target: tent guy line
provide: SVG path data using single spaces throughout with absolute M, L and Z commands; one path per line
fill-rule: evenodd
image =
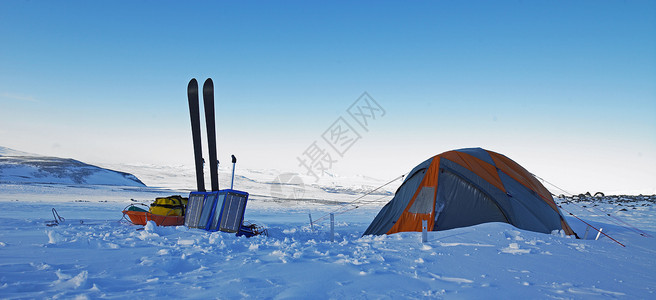
M 592 225 L 585 221 L 580 218 L 567 210 L 561 206 L 559 206 L 559 208 L 565 211 L 570 215 L 574 217 L 578 220 L 585 224 L 589 227 L 601 234 L 602 234 L 623 247 L 627 247 L 625 245 L 613 238 L 604 232 L 600 229 L 598 229 Z
M 406 175 L 407 174 L 403 174 L 399 176 L 380 186 L 366 193 L 352 201 L 347 203 L 342 204 L 340 207 L 324 215 L 313 222 L 315 224 L 320 222 L 330 216 L 331 212 L 333 214 L 340 214 L 345 213 L 351 210 L 359 208 L 356 205 L 354 208 L 344 209 L 345 206 L 350 205 L 354 205 L 360 201 L 360 200 L 369 195 L 390 184 L 400 179 L 403 179 Z
M 642 230 L 627 222 L 609 213 L 604 212 L 593 206 L 592 208 L 583 207 L 571 201 L 564 201 L 569 202 L 581 209 L 588 210 L 586 211 L 592 212 L 593 209 L 598 213 L 604 216 L 611 217 L 609 218 L 605 218 L 620 226 L 627 227 L 642 236 L 647 237 L 653 237 Z M 534 174 L 531 174 L 536 178 L 541 181 L 550 185 L 557 189 L 558 189 L 570 196 L 575 196 L 571 193 L 542 178 Z M 568 213 L 578 219 L 578 217 L 572 213 L 568 211 Z M 556 195 L 552 193 L 552 196 L 556 196 Z M 562 209 L 561 205 L 558 206 Z M 602 234 L 606 235 L 605 233 Z

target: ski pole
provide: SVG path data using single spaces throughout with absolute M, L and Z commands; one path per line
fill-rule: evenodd
M 236 158 L 234 155 L 230 155 L 232 156 L 233 169 L 232 172 L 231 189 L 230 187 L 231 191 L 233 189 L 234 181 L 235 167 L 237 159 Z

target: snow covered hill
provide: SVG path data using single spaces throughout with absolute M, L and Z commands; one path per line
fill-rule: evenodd
M 41 156 L 33 154 L 18 151 L 4 147 L 0 147 L 0 182 L 5 183 L 34 184 L 56 184 L 95 185 L 108 185 L 141 187 L 145 187 L 144 183 L 140 181 L 137 177 L 131 174 L 102 168 L 84 163 L 73 159 Z
M 0 157 L 3 156 L 41 156 L 36 154 L 25 152 L 20 151 L 5 147 L 0 146 Z

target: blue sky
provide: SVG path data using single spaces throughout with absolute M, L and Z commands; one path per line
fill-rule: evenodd
M 656 6 L 654 1 L 466 1 L 366 2 L 270 1 L 2 1 L 0 11 L 0 145 L 25 151 L 79 159 L 88 162 L 178 164 L 193 164 L 185 85 L 192 78 L 213 78 L 216 88 L 220 161 L 228 162 L 230 154 L 237 154 L 243 167 L 305 172 L 298 160 L 313 142 L 330 152 L 321 135 L 341 116 L 348 120 L 347 110 L 365 90 L 387 113 L 374 120 L 342 157 L 334 153 L 330 172 L 341 174 L 363 174 L 383 179 L 396 177 L 432 155 L 457 148 L 481 147 L 505 154 L 534 173 L 574 193 L 589 191 L 656 191 Z

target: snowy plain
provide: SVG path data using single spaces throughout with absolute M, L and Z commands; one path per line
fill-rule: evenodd
M 135 202 L 149 203 L 154 197 L 188 193 L 194 185 L 193 170 L 186 167 L 112 166 L 117 170 L 133 173 L 150 187 L 10 182 L 0 183 L 0 299 L 45 298 L 78 299 L 141 297 L 171 297 L 205 299 L 407 299 L 519 299 L 596 299 L 601 298 L 656 299 L 656 213 L 654 197 L 635 197 L 625 201 L 609 197 L 569 203 L 557 200 L 566 209 L 625 245 L 624 247 L 604 236 L 595 241 L 596 232 L 590 232 L 586 240 L 567 237 L 558 232 L 544 234 L 521 230 L 505 223 L 491 223 L 445 231 L 428 233 L 428 242 L 421 243 L 421 233 L 403 233 L 386 236 L 360 236 L 400 183 L 395 182 L 373 195 L 357 200 L 357 206 L 346 204 L 361 197 L 362 193 L 387 182 L 364 177 L 352 178 L 330 177 L 320 182 L 301 185 L 284 176 L 286 191 L 277 191 L 272 183 L 282 177 L 274 171 L 239 170 L 234 188 L 250 192 L 245 219 L 266 228 L 269 236 L 237 237 L 233 234 L 178 227 L 136 226 L 122 220 L 122 209 Z M 569 215 L 568 222 L 582 238 L 587 226 Z M 327 215 L 335 211 L 335 236 L 332 242 Z M 57 226 L 46 226 L 53 218 L 53 207 L 65 220 Z M 229 183 L 230 169 L 221 169 L 221 184 Z M 309 214 L 316 222 L 310 226 Z

